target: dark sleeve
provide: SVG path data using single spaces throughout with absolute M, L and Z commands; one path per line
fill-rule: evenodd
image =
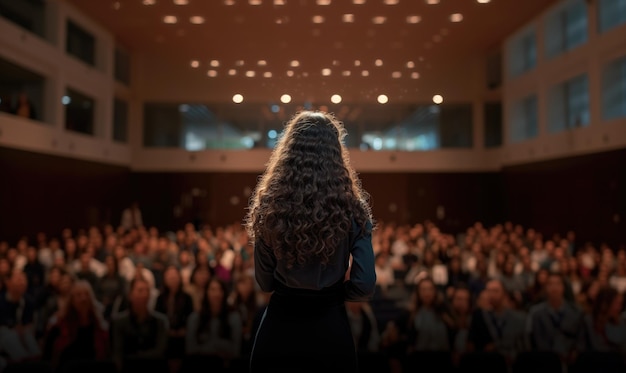
M 472 345 L 477 351 L 482 351 L 486 345 L 493 342 L 488 330 L 487 331 L 487 327 L 482 310 L 478 309 L 473 313 L 468 334 L 468 343 Z
M 266 292 L 272 292 L 274 288 L 274 272 L 277 263 L 274 254 L 271 249 L 264 244 L 260 239 L 255 240 L 254 253 L 255 277 L 261 289 Z
M 375 259 L 373 251 L 371 235 L 372 224 L 369 221 L 366 227 L 367 232 L 361 232 L 354 221 L 353 224 L 353 230 L 356 237 L 351 240 L 353 243 L 350 252 L 352 255 L 352 263 L 350 273 L 350 279 L 344 282 L 346 301 L 369 301 L 374 293 L 376 281 L 375 264 Z

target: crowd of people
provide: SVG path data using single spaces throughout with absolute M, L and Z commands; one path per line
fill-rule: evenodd
M 112 370 L 131 371 L 152 362 L 154 370 L 162 372 L 192 372 L 197 363 L 212 364 L 212 371 L 245 370 L 257 327 L 270 295 L 261 291 L 255 281 L 253 248 L 242 224 L 218 227 L 186 225 L 180 230 L 163 232 L 154 227 L 132 226 L 138 220 L 127 217 L 125 225 L 97 227 L 80 230 L 65 229 L 57 237 L 40 233 L 33 239 L 25 237 L 16 242 L 0 242 L 0 371 L 29 362 L 44 362 L 54 372 L 68 371 L 69 367 L 84 361 L 109 362 Z M 377 289 L 372 301 L 345 303 L 363 370 L 397 372 L 417 371 L 428 357 L 444 356 L 451 366 L 461 366 L 466 355 L 482 352 L 498 356 L 510 367 L 522 353 L 541 350 L 557 356 L 564 367 L 573 365 L 582 353 L 591 351 L 626 355 L 626 317 L 623 299 L 626 288 L 626 249 L 578 243 L 573 232 L 548 238 L 537 231 L 508 223 L 487 227 L 477 223 L 458 236 L 442 232 L 431 222 L 409 225 L 378 222 L 371 238 L 376 258 Z

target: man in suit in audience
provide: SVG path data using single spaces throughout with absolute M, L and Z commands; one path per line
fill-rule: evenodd
M 573 362 L 581 336 L 584 313 L 577 307 L 565 300 L 565 281 L 561 274 L 551 273 L 547 279 L 546 288 L 546 300 L 530 309 L 527 328 L 530 345 L 533 350 L 555 352 L 566 362 Z

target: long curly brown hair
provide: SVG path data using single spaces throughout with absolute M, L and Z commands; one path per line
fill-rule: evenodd
M 347 133 L 342 123 L 331 114 L 318 111 L 303 111 L 298 113 L 286 124 L 282 134 L 273 151 L 264 173 L 260 178 L 251 199 L 246 220 L 246 228 L 252 241 L 259 240 L 272 249 L 277 259 L 284 260 L 288 268 L 305 264 L 312 257 L 318 258 L 322 264 L 328 264 L 336 249 L 349 233 L 353 219 L 361 228 L 361 232 L 371 231 L 373 224 L 368 194 L 363 189 L 355 171 L 350 165 L 348 152 L 342 141 Z

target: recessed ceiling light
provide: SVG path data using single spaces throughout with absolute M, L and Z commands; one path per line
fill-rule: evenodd
M 478 3 L 482 4 L 486 4 L 490 2 L 492 0 L 477 0 Z
M 189 4 L 189 0 L 173 0 L 173 3 L 176 5 L 187 5 Z
M 353 23 L 355 18 L 354 15 L 355 14 L 343 14 L 342 19 L 343 22 L 348 23 Z
M 386 21 L 386 17 L 382 16 L 376 16 L 372 18 L 372 22 L 375 24 L 384 24 Z
M 255 75 L 255 71 L 249 70 L 248 71 L 247 70 L 245 74 L 246 76 L 247 77 L 254 77 Z
M 291 96 L 288 94 L 283 94 L 280 99 L 282 103 L 286 104 L 290 102 L 291 102 Z
M 216 70 L 209 70 L 207 73 L 208 76 L 211 77 L 216 77 L 218 73 L 217 72 Z
M 210 62 L 210 66 L 214 67 L 218 67 L 220 66 L 220 62 L 217 60 L 211 60 Z
M 411 74 L 411 78 L 414 79 L 418 79 L 419 77 L 419 73 L 417 72 L 412 72 Z
M 285 5 L 285 0 L 274 0 L 274 5 L 276 6 L 280 6 Z
M 418 15 L 410 15 L 406 17 L 406 22 L 410 24 L 416 24 L 420 22 L 421 21 L 421 17 Z
M 237 65 L 235 66 L 242 66 L 244 65 L 244 61 L 242 60 L 237 60 L 235 64 Z
M 344 70 L 342 73 L 343 76 L 347 76 L 346 77 L 351 75 L 351 71 L 349 70 Z
M 313 24 L 314 23 L 319 24 L 324 22 L 324 17 L 320 15 L 316 15 L 312 17 Z
M 433 101 L 434 103 L 439 105 L 439 104 L 443 103 L 443 97 L 440 95 L 438 94 L 433 96 Z
M 268 71 L 269 72 L 264 72 L 263 76 L 266 78 L 270 78 L 272 77 L 272 73 Z
M 150 5 L 154 5 L 156 2 L 156 0 L 144 0 L 142 1 L 143 5 L 149 6 Z
M 191 17 L 190 18 L 190 23 L 198 25 L 201 24 L 203 24 L 205 21 L 204 17 L 200 16 L 193 16 Z
M 332 65 L 335 66 L 339 66 L 340 62 L 337 60 L 333 60 Z
M 231 76 L 233 76 L 237 74 L 237 71 L 234 69 L 229 69 L 228 74 Z
M 308 77 L 309 73 L 308 75 L 308 72 L 303 72 L 302 75 L 304 77 Z
M 192 60 L 190 64 L 192 68 L 198 68 L 199 66 L 199 61 L 197 60 Z
M 290 62 L 290 66 L 294 67 L 298 67 L 300 64 L 298 60 L 293 60 Z
M 266 66 L 267 64 L 266 60 L 260 60 L 256 63 L 260 66 Z
M 399 2 L 399 0 L 384 0 L 384 4 L 389 5 L 397 5 Z
M 262 0 L 249 0 L 249 4 L 252 5 L 260 5 L 262 4 Z
M 363 70 L 361 74 L 361 75 L 365 77 L 369 76 L 369 71 L 367 70 Z
M 394 71 L 392 74 L 392 78 L 396 79 L 401 78 L 402 75 L 400 71 Z
M 239 94 L 235 94 L 232 99 L 234 103 L 240 104 L 239 103 L 243 102 L 244 98 L 243 95 Z
M 406 67 L 409 68 L 413 68 L 415 67 L 415 63 L 413 61 L 409 61 L 406 63 Z
M 177 17 L 172 15 L 166 15 L 168 16 L 164 16 L 163 21 L 164 23 L 169 24 L 176 24 L 177 22 Z
M 331 96 L 331 102 L 335 104 L 337 104 L 341 103 L 342 99 L 342 98 L 339 94 L 335 94 Z
M 316 1 L 317 5 L 319 5 L 326 6 L 331 4 L 331 0 L 318 0 Z
M 360 66 L 361 63 L 360 60 L 355 60 L 354 63 L 355 66 Z
M 322 74 L 323 76 L 327 76 L 331 75 L 331 69 L 327 68 L 323 68 L 325 69 L 322 69 Z
M 381 104 L 386 104 L 388 101 L 388 97 L 386 95 L 382 94 L 377 97 L 377 101 Z
M 353 4 L 358 5 L 360 5 L 365 4 L 366 0 L 353 0 Z
M 228 6 L 231 6 L 235 4 L 235 0 L 224 0 L 224 4 Z
M 288 70 L 286 73 L 287 76 L 290 77 L 294 76 L 294 72 L 292 70 Z
M 440 0 L 426 0 L 426 2 L 427 4 L 432 5 L 439 4 L 440 2 Z
M 375 65 L 379 67 L 383 65 L 383 61 L 382 59 L 378 59 L 376 60 L 375 61 Z
M 453 22 L 461 22 L 463 19 L 463 15 L 460 13 L 455 13 L 451 15 L 450 16 L 450 21 Z

